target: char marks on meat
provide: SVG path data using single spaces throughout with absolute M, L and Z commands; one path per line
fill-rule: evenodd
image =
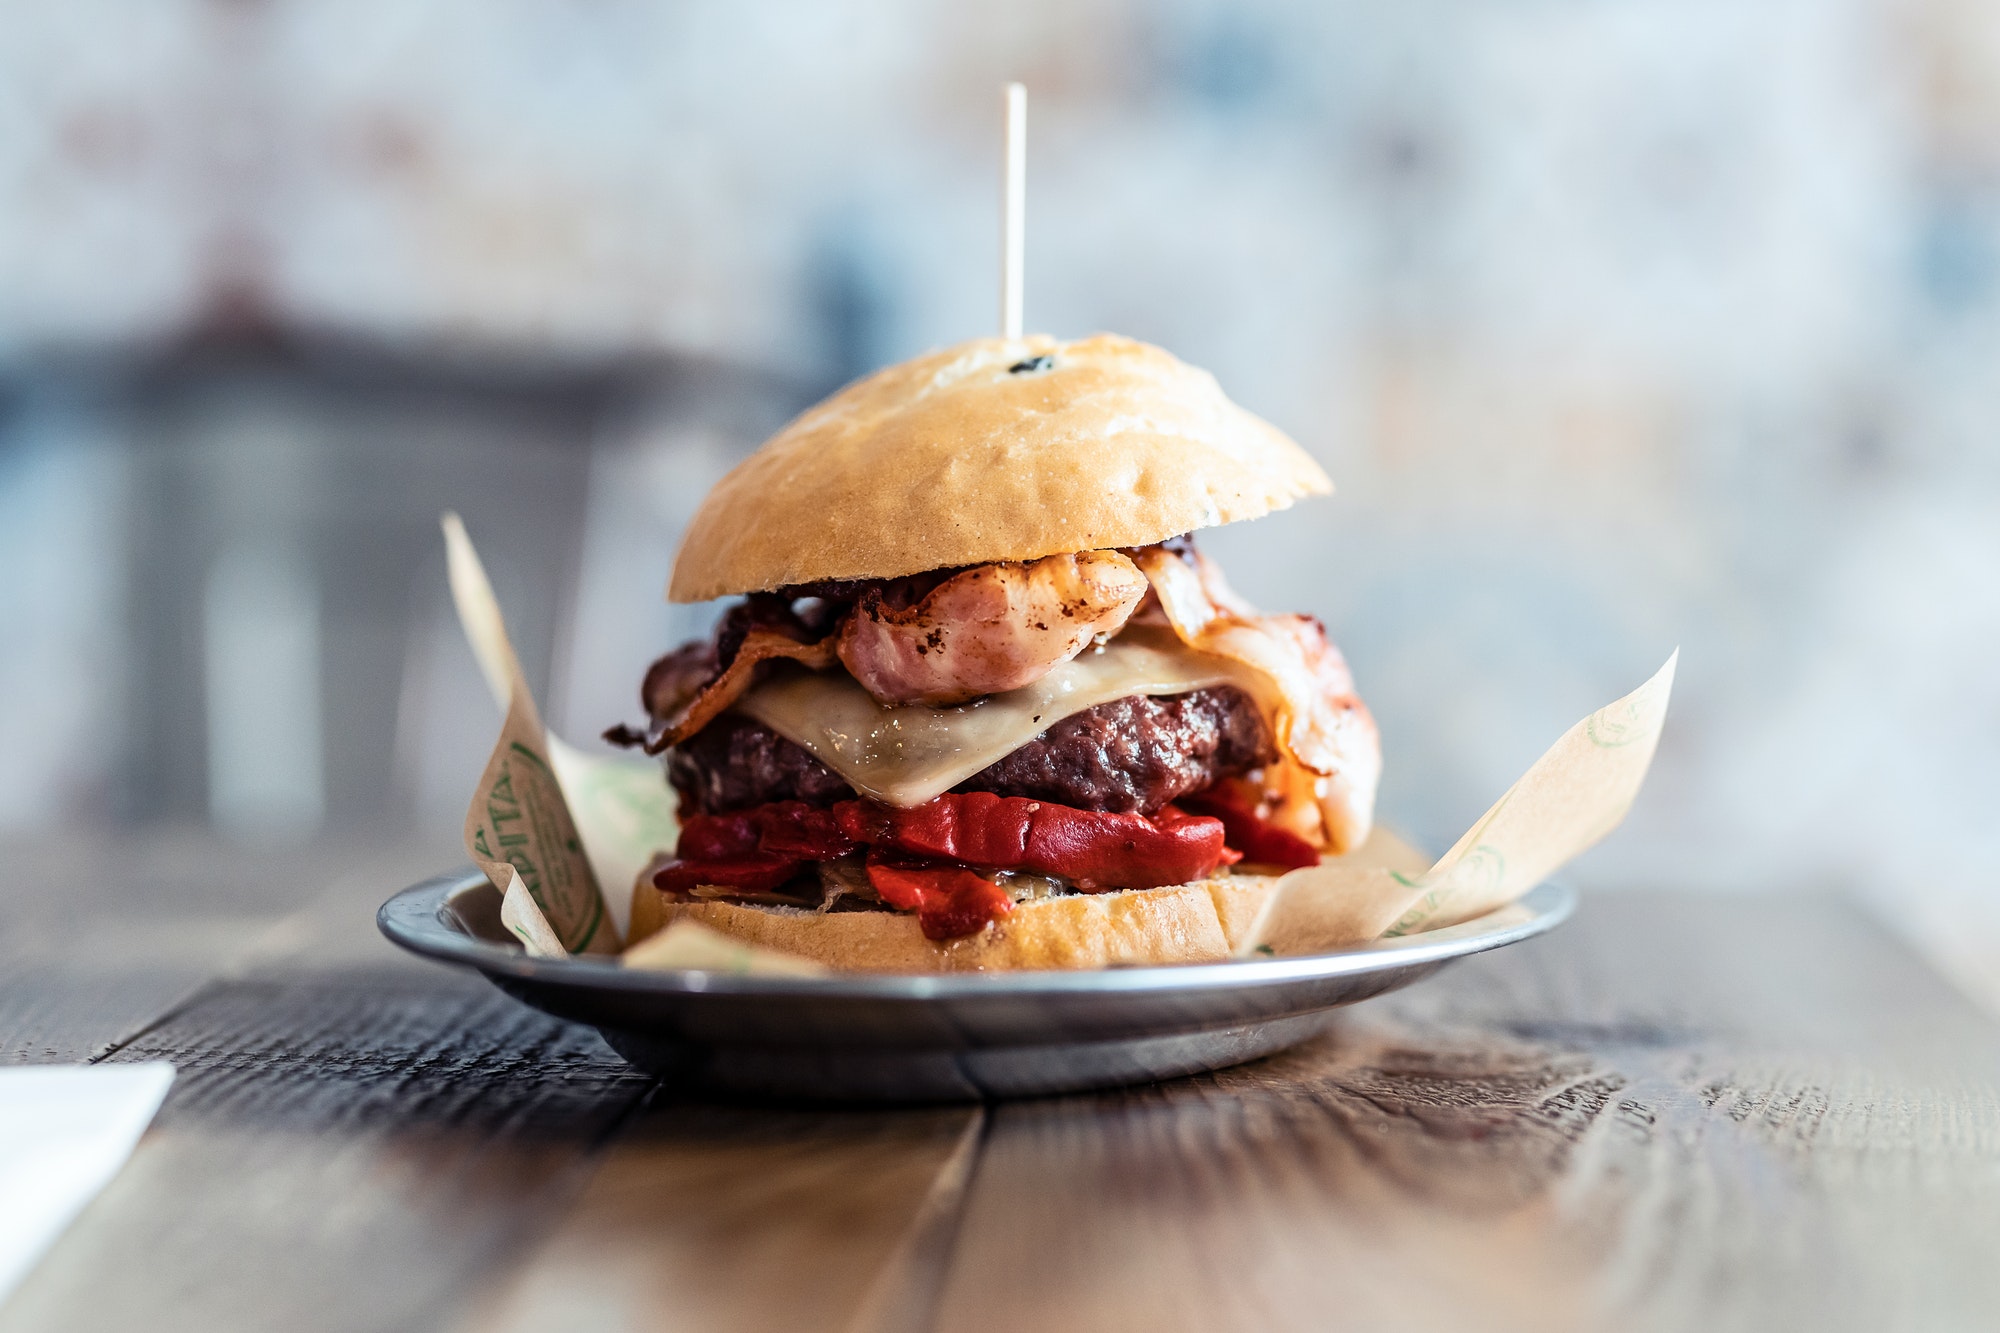
M 770 802 L 796 800 L 823 805 L 855 795 L 849 784 L 803 748 L 748 717 L 730 711 L 716 718 L 710 725 L 669 752 L 666 772 L 685 812 L 722 813 Z
M 1153 814 L 1174 800 L 1260 766 L 1276 754 L 1260 710 L 1248 694 L 1223 685 L 1172 697 L 1130 696 L 1071 715 L 956 788 L 1029 797 L 1089 810 Z
M 954 789 L 1026 797 L 1093 811 L 1154 813 L 1173 800 L 1262 765 L 1276 753 L 1258 705 L 1240 690 L 1225 686 L 1165 697 L 1131 696 L 1069 716 Z M 674 750 L 669 760 L 669 777 L 687 810 L 714 814 L 782 799 L 826 803 L 853 794 L 847 784 L 807 751 L 755 721 L 727 713 Z
M 956 573 L 921 592 L 903 585 L 862 587 L 838 633 L 838 656 L 856 680 L 880 703 L 942 706 L 1021 688 L 1077 655 L 1094 637 L 1116 634 L 1146 595 L 1148 582 L 1130 558 L 1117 551 L 1086 551 L 1019 563 L 988 564 Z
M 761 663 L 782 657 L 820 671 L 843 665 L 874 698 L 885 704 L 952 704 L 1023 687 L 1075 655 L 1094 639 L 1116 634 L 1146 595 L 1148 583 L 1130 557 L 1118 551 L 1087 551 L 1020 563 L 993 564 L 892 579 L 826 582 L 753 595 L 727 612 L 708 641 L 685 644 L 652 664 L 641 690 L 649 721 L 644 732 L 620 724 L 603 734 L 608 741 L 657 754 L 696 735 L 762 678 Z

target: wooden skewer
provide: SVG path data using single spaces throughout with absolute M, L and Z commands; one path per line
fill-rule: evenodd
M 1025 211 L 1025 129 L 1026 97 L 1024 85 L 1017 82 L 1004 85 L 1004 123 L 1001 327 L 1004 338 L 1020 339 L 1023 328 L 1024 217 Z

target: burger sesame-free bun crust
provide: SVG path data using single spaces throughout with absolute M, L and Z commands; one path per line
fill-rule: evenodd
M 1283 433 L 1227 400 L 1213 377 L 1148 344 L 1105 334 L 1066 343 L 1040 334 L 1022 339 L 978 339 L 886 368 L 849 386 L 793 421 L 716 485 L 692 521 L 676 560 L 668 597 L 686 603 L 822 580 L 898 577 L 932 570 L 1152 543 L 1195 529 L 1258 517 L 1332 487 L 1321 467 Z M 1054 358 L 1049 368 L 1014 374 L 1008 368 L 1040 355 Z
M 838 912 L 721 902 L 677 902 L 642 878 L 634 892 L 631 940 L 643 939 L 676 920 L 690 920 L 752 945 L 783 951 L 842 971 L 902 973 L 1103 968 L 1107 966 L 1208 962 L 1227 960 L 1279 877 L 1247 874 L 1225 876 L 1173 887 L 1060 896 L 1026 902 L 979 934 L 941 943 L 925 938 L 914 915 L 884 910 Z

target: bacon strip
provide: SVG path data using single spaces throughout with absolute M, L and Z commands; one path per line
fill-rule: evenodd
M 748 630 L 728 667 L 697 688 L 690 686 L 695 674 L 690 664 L 678 660 L 686 648 L 661 660 L 648 675 L 644 690 L 651 720 L 642 745 L 647 754 L 656 755 L 696 734 L 749 690 L 754 683 L 756 667 L 763 662 L 788 658 L 814 670 L 827 670 L 837 662 L 833 635 L 806 643 L 778 629 L 759 626 Z M 711 644 L 698 647 L 712 652 Z
M 674 717 L 685 709 L 720 672 L 718 644 L 712 639 L 688 642 L 655 661 L 648 670 L 642 682 L 640 696 L 650 718 Z
M 1379 735 L 1369 712 L 1355 694 L 1351 674 L 1318 620 L 1305 615 L 1259 615 L 1229 589 L 1216 566 L 1196 551 L 1183 556 L 1158 545 L 1134 553 L 1135 562 L 1148 579 L 1160 610 L 1187 646 L 1246 664 L 1266 681 L 1265 699 L 1282 759 L 1265 769 L 1265 820 L 1337 855 L 1358 845 L 1368 834 L 1381 767 Z
M 954 574 L 909 607 L 895 607 L 878 587 L 863 592 L 838 633 L 838 656 L 858 682 L 881 703 L 943 706 L 1026 686 L 1077 655 L 1095 636 L 1116 634 L 1143 599 L 1148 583 L 1130 559 L 1116 550 L 1050 556 L 1023 564 L 989 564 Z

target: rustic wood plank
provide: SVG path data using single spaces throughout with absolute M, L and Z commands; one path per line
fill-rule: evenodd
M 207 840 L 158 836 L 134 839 L 66 838 L 8 842 L 0 859 L 7 868 L 0 909 L 0 1064 L 83 1061 L 100 1056 L 192 993 L 290 909 L 273 904 L 256 867 L 234 865 Z
M 368 1329 L 436 1326 L 456 1309 L 465 1291 L 531 1240 L 581 1182 L 581 1162 L 647 1086 L 589 1033 L 528 1011 L 475 980 L 347 971 L 329 977 L 257 978 L 222 983 L 115 1054 L 114 1060 L 170 1059 L 181 1073 L 159 1119 L 128 1166 L 0 1312 L 0 1329 Z
M 0 1316 L 0 1330 L 148 1323 L 149 1328 L 375 1328 L 445 1324 L 476 1307 L 478 1327 L 534 1321 L 552 1309 L 563 1328 L 699 1315 L 692 1326 L 769 1327 L 770 1321 L 892 1329 L 926 1327 L 977 1136 L 978 1110 L 824 1114 L 663 1104 L 637 1120 L 593 1170 L 593 1152 L 646 1085 L 587 1033 L 534 1015 L 473 979 L 389 951 L 371 925 L 385 876 L 365 869 L 348 875 L 265 935 L 181 1011 L 120 1047 L 113 1059 L 172 1058 L 182 1078 L 133 1162 Z M 584 1198 L 531 1264 L 519 1261 L 581 1186 Z M 742 1253 L 763 1256 L 745 1283 Z
M 156 930 L 93 929 L 79 938 L 45 942 L 22 942 L 0 949 L 0 1065 L 96 1060 L 148 1026 L 245 953 L 276 923 L 265 918 L 200 919 Z
M 940 1308 L 941 1329 L 1491 1328 L 1979 1328 L 2000 1311 L 2000 1267 L 1990 1261 L 2000 1222 L 2000 1030 L 1891 939 L 1850 910 L 1823 902 L 1661 896 L 1594 899 L 1574 925 L 1542 942 L 1463 964 L 1423 987 L 1357 1010 L 1332 1039 L 1268 1062 L 1160 1088 L 999 1107 L 972 1187 Z
M 983 1117 L 977 1109 L 826 1113 L 668 1105 L 639 1120 L 602 1158 L 572 1213 L 492 1307 L 478 1312 L 469 1326 L 495 1330 L 687 1328 L 704 1330 L 847 1329 L 892 1333 L 928 1328 Z
M 1978 1327 L 2000 1303 L 2000 1268 L 1986 1259 L 2000 1211 L 2000 1030 L 1868 922 L 1828 904 L 1640 896 L 1602 899 L 1554 939 L 1462 965 L 1430 984 L 1357 1010 L 1333 1040 L 1259 1065 L 1154 1089 L 997 1107 L 980 1150 L 976 1111 L 829 1114 L 665 1104 L 626 1120 L 647 1085 L 586 1033 L 525 1011 L 474 980 L 397 957 L 374 938 L 368 914 L 395 875 L 357 866 L 116 1059 L 174 1058 L 183 1079 L 132 1164 L 0 1313 L 0 1329 L 173 1328 L 594 1327 L 1105 1328 L 1470 1327 Z M 209 922 L 187 921 L 194 947 L 254 898 L 238 885 Z M 20 931 L 0 939 L 0 957 L 22 959 Z
M 123 1173 L 86 1211 L 0 1312 L 0 1329 L 367 1329 L 435 1326 L 452 1319 L 482 1282 L 551 1222 L 588 1175 L 588 1157 L 650 1086 L 587 1031 L 526 1010 L 475 977 L 404 958 L 375 935 L 371 915 L 382 896 L 409 878 L 359 859 L 330 886 L 285 885 L 294 911 L 185 1003 L 117 1048 L 111 1060 L 171 1059 L 180 1075 L 159 1117 Z
M 0 908 L 0 1063 L 71 1062 L 99 1058 L 194 994 L 205 982 L 266 955 L 279 956 L 313 940 L 322 951 L 368 924 L 353 892 L 336 893 L 337 904 L 322 904 L 329 882 L 351 889 L 356 878 L 367 880 L 366 896 L 378 897 L 439 863 L 435 851 L 422 848 L 332 845 L 285 853 L 236 847 L 204 835 L 170 832 L 111 838 L 68 837 L 7 844 L 0 859 L 7 867 Z M 347 918 L 336 931 L 328 926 L 335 915 Z

